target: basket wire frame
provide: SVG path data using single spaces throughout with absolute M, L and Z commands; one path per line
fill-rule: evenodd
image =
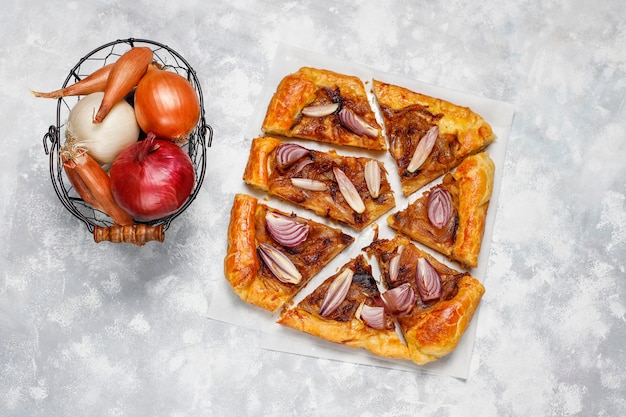
M 165 217 L 147 222 L 136 222 L 155 226 L 162 225 L 165 232 L 173 220 L 186 210 L 196 197 L 202 185 L 206 169 L 206 148 L 211 146 L 213 130 L 205 121 L 204 103 L 200 84 L 195 71 L 181 55 L 164 44 L 145 39 L 127 38 L 107 43 L 88 53 L 71 69 L 62 86 L 63 88 L 86 77 L 103 66 L 115 61 L 132 47 L 143 46 L 153 49 L 153 60 L 162 65 L 164 70 L 173 71 L 183 76 L 193 85 L 198 97 L 201 110 L 200 119 L 183 148 L 188 153 L 195 170 L 195 182 L 191 194 L 184 204 L 174 213 Z M 88 230 L 93 233 L 96 226 L 107 227 L 115 224 L 108 215 L 90 206 L 76 193 L 64 172 L 60 149 L 63 145 L 65 134 L 65 125 L 71 109 L 81 97 L 64 97 L 57 100 L 56 124 L 50 126 L 43 138 L 44 150 L 49 157 L 50 175 L 54 190 L 64 207 L 87 226 Z

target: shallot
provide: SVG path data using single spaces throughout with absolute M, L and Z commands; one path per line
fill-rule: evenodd
M 380 330 L 385 328 L 385 314 L 384 307 L 374 306 L 370 306 L 362 302 L 355 314 L 356 318 L 362 320 L 366 324 L 371 327 Z
M 279 145 L 276 150 L 276 163 L 279 168 L 284 169 L 289 167 L 299 160 L 306 156 L 310 154 L 310 150 L 307 149 L 297 144 L 289 143 Z
M 416 301 L 416 296 L 412 286 L 408 283 L 404 283 L 399 286 L 389 290 L 381 294 L 381 297 L 391 312 L 398 315 L 408 314 L 412 309 Z
M 72 150 L 73 149 L 62 148 L 61 153 L 64 169 L 68 178 L 81 198 L 95 209 L 102 211 L 108 215 L 116 224 L 123 225 L 133 225 L 133 220 L 129 213 L 119 206 L 114 197 L 111 190 L 109 177 L 102 167 L 82 149 Z
M 333 313 L 345 299 L 351 284 L 354 273 L 351 269 L 346 268 L 336 277 L 330 285 L 326 293 L 319 311 L 320 316 L 326 317 Z
M 337 181 L 338 186 L 341 193 L 350 207 L 356 212 L 360 214 L 365 211 L 365 205 L 353 183 L 341 169 L 337 167 L 333 167 L 333 172 Z
M 427 302 L 439 299 L 441 296 L 443 291 L 441 279 L 438 273 L 426 258 L 419 258 L 417 266 L 416 281 L 420 297 L 423 302 Z
M 274 276 L 282 282 L 287 283 L 298 284 L 302 280 L 302 276 L 295 265 L 293 263 L 286 255 L 276 248 L 266 243 L 261 243 L 257 249 L 258 254 L 265 264 L 270 270 Z
M 103 99 L 100 107 L 94 118 L 94 122 L 101 123 L 108 114 L 112 107 L 122 99 L 135 88 L 146 72 L 147 68 L 153 58 L 153 53 L 151 49 L 147 47 L 133 47 L 122 55 L 113 65 L 108 76 Z
M 284 247 L 291 248 L 298 246 L 307 239 L 309 231 L 309 224 L 299 221 L 294 217 L 290 216 L 286 216 L 279 213 L 272 212 L 268 212 L 265 217 L 267 230 L 274 240 Z
M 351 110 L 345 107 L 344 107 L 339 111 L 338 115 L 341 125 L 345 127 L 349 130 L 358 135 L 364 135 L 375 138 L 379 135 L 379 130 L 368 123 L 362 118 Z
M 31 93 L 37 97 L 44 98 L 50 98 L 57 99 L 62 97 L 86 95 L 96 92 L 104 92 L 109 74 L 114 64 L 109 64 L 100 68 L 85 78 L 74 83 L 64 88 L 50 92 L 39 92 L 31 90 Z
M 412 173 L 419 169 L 423 164 L 431 153 L 435 143 L 438 136 L 439 129 L 437 125 L 431 127 L 427 133 L 421 138 L 415 150 L 411 160 L 407 168 L 407 171 Z
M 439 229 L 447 224 L 452 214 L 452 203 L 450 195 L 447 190 L 441 187 L 436 188 L 429 194 L 427 202 L 427 212 L 430 223 L 435 227 Z

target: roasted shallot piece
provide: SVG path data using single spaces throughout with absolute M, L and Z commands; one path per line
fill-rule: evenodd
M 276 152 L 276 161 L 277 165 L 280 169 L 284 169 L 288 168 L 296 162 L 306 156 L 310 154 L 310 150 L 307 149 L 299 145 L 291 143 L 281 144 L 281 145 L 277 147 Z
M 302 114 L 306 116 L 313 117 L 323 117 L 332 114 L 337 111 L 339 107 L 339 103 L 331 103 L 333 104 L 319 105 L 315 105 L 304 107 L 302 110 Z
M 427 302 L 439 299 L 443 293 L 443 289 L 441 279 L 438 273 L 426 258 L 419 258 L 418 261 L 417 268 L 416 281 L 420 297 L 423 302 Z
M 441 187 L 439 187 L 430 192 L 427 202 L 427 212 L 429 221 L 436 228 L 440 229 L 447 224 L 452 214 L 452 203 L 450 195 L 447 190 Z
M 381 296 L 387 306 L 392 313 L 396 315 L 404 315 L 410 313 L 417 299 L 412 286 L 408 283 L 404 283 L 399 286 L 382 293 Z
M 431 153 L 437 138 L 438 138 L 439 129 L 437 124 L 429 129 L 425 135 L 421 138 L 415 150 L 411 160 L 406 170 L 412 173 L 419 169 Z
M 362 302 L 355 314 L 355 318 L 362 320 L 366 324 L 371 327 L 377 329 L 385 329 L 385 314 L 384 307 L 376 306 L 370 306 Z
M 268 212 L 265 217 L 267 230 L 274 240 L 284 247 L 293 248 L 301 244 L 307 239 L 309 231 L 309 226 L 307 223 L 300 221 L 294 217 L 272 212 Z
M 325 183 L 321 181 L 307 178 L 303 178 L 293 177 L 290 182 L 295 186 L 306 190 L 313 191 L 326 191 L 327 187 Z
M 356 212 L 360 214 L 365 211 L 365 206 L 357 190 L 352 182 L 343 171 L 339 168 L 335 167 L 333 170 L 340 191 L 346 201 L 352 209 Z
M 276 248 L 266 243 L 262 243 L 257 247 L 257 252 L 264 263 L 269 269 L 274 276 L 282 282 L 286 283 L 299 284 L 302 279 L 302 275 L 301 274 L 293 263 L 286 255 Z
M 365 166 L 365 178 L 368 189 L 372 198 L 377 198 L 380 193 L 380 187 L 381 177 L 379 163 L 375 160 L 369 160 Z
M 324 298 L 319 311 L 320 316 L 327 317 L 335 311 L 344 300 L 350 287 L 354 273 L 351 269 L 347 268 L 342 271 L 333 281 L 330 285 Z
M 349 130 L 358 135 L 364 135 L 375 138 L 378 136 L 379 131 L 368 123 L 362 118 L 358 115 L 349 109 L 344 107 L 339 111 L 338 115 L 341 125 L 345 127 Z

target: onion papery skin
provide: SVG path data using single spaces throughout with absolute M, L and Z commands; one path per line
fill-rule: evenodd
M 185 143 L 199 121 L 201 111 L 198 97 L 194 88 L 188 80 L 177 73 L 160 69 L 155 65 L 150 65 L 146 73 L 138 84 L 134 96 L 134 102 L 136 117 L 140 127 L 145 132 L 151 132 L 161 139 L 169 139 L 179 143 Z
M 156 139 L 152 133 L 146 139 L 128 147 L 119 155 L 113 163 L 110 170 L 111 190 L 117 203 L 139 221 L 150 221 L 159 219 L 175 213 L 185 202 L 192 192 L 195 181 L 195 171 L 190 158 L 180 147 L 168 140 Z
M 101 123 L 93 123 L 93 116 L 100 106 L 104 96 L 104 92 L 95 92 L 81 98 L 72 108 L 68 117 L 65 134 L 66 139 L 65 146 L 70 150 L 84 149 L 99 165 L 111 164 L 120 153 L 128 146 L 134 143 L 139 139 L 140 131 L 132 106 L 123 99 L 113 106 L 108 115 Z

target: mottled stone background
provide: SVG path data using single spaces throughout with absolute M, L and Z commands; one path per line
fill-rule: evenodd
M 522 416 L 620 416 L 626 414 L 626 260 L 626 3 L 620 0 L 597 1 L 574 0 L 488 2 L 484 1 L 290 2 L 240 0 L 224 1 L 77 1 L 5 0 L 0 13 L 0 119 L 3 128 L 0 161 L 0 416 L 197 416 L 201 415 Z M 223 223 L 231 202 L 215 197 L 229 194 L 223 171 L 242 169 L 211 155 L 236 155 L 248 145 L 242 132 L 256 105 L 277 46 L 281 41 L 404 77 L 511 103 L 516 111 L 509 142 L 486 280 L 488 289 L 480 308 L 471 371 L 466 380 L 309 358 L 261 349 L 257 333 L 206 318 L 214 281 L 222 278 Z M 104 42 L 131 37 L 160 40 L 184 55 L 198 71 L 206 101 L 207 118 L 215 133 L 205 185 L 191 208 L 168 229 L 165 243 L 136 247 L 94 243 L 86 229 L 61 206 L 51 186 L 42 139 L 55 116 L 55 103 L 30 96 L 28 89 L 56 89 L 79 58 Z

